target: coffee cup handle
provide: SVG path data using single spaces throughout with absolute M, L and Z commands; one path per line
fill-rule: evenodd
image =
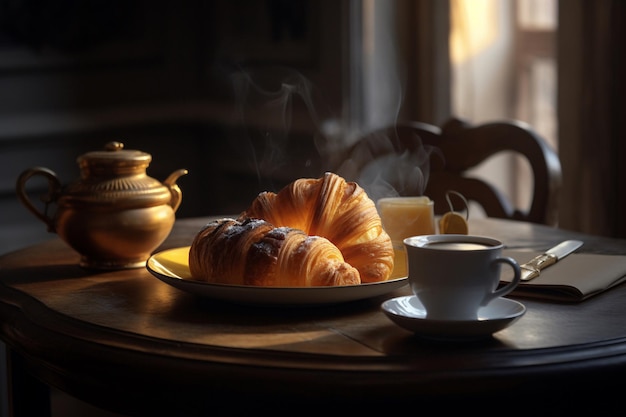
M 502 263 L 507 264 L 511 266 L 514 272 L 514 276 L 510 283 L 503 286 L 495 291 L 489 296 L 485 299 L 484 305 L 488 304 L 492 300 L 506 295 L 513 291 L 517 287 L 520 282 L 521 278 L 521 270 L 519 265 L 513 258 L 507 257 L 500 257 L 493 260 L 494 263 Z

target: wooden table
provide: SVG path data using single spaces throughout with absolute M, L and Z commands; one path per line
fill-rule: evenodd
M 487 340 L 454 344 L 426 341 L 393 324 L 380 310 L 382 300 L 409 293 L 408 287 L 377 298 L 323 307 L 291 308 L 255 308 L 198 298 L 161 282 L 144 269 L 103 272 L 86 271 L 78 266 L 78 255 L 57 239 L 0 257 L 0 336 L 8 346 L 14 415 L 34 415 L 45 410 L 45 387 L 50 385 L 101 408 L 134 415 L 239 415 L 263 412 L 298 415 L 330 410 L 371 411 L 380 406 L 387 410 L 434 406 L 444 412 L 451 407 L 482 407 L 485 402 L 508 402 L 507 414 L 551 414 L 554 408 L 576 411 L 614 406 L 621 397 L 608 395 L 621 388 L 621 383 L 614 387 L 612 378 L 626 375 L 626 287 L 620 286 L 576 305 L 521 299 L 528 311 L 518 322 Z M 471 233 L 497 237 L 510 247 L 545 249 L 566 238 L 584 239 L 583 252 L 626 254 L 626 241 L 594 237 L 538 225 L 493 219 L 477 219 L 470 223 Z M 188 245 L 207 218 L 179 220 L 162 249 Z M 503 408 L 493 407 L 494 414 Z

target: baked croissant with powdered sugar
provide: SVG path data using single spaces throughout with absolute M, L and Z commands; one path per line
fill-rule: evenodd
M 336 174 L 326 173 L 322 178 L 296 180 L 277 193 L 263 191 L 237 219 L 221 219 L 206 226 L 195 238 L 190 249 L 189 264 L 193 278 L 214 282 L 249 285 L 274 286 L 302 286 L 345 285 L 389 280 L 393 268 L 394 256 L 391 240 L 384 230 L 374 203 L 357 183 L 346 181 Z
M 234 219 L 224 218 L 212 222 L 205 226 L 197 236 L 190 249 L 189 264 L 192 276 L 213 283 L 277 287 L 325 286 L 352 285 L 360 283 L 359 272 L 345 261 L 339 249 L 327 239 L 317 236 L 308 236 L 301 230 L 285 227 L 275 227 L 264 220 L 247 218 L 241 222 Z

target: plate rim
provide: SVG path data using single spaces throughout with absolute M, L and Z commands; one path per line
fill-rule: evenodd
M 408 285 L 408 277 L 395 278 L 391 280 L 350 285 L 332 286 L 298 287 L 265 287 L 203 282 L 180 276 L 173 273 L 169 275 L 156 270 L 152 265 L 157 261 L 166 271 L 167 269 L 157 258 L 167 252 L 185 250 L 191 246 L 181 246 L 162 250 L 151 255 L 146 262 L 146 269 L 154 276 L 163 282 L 184 291 L 205 297 L 250 304 L 293 305 L 302 305 L 325 304 L 353 301 L 380 296 Z M 282 295 L 297 296 L 283 301 L 277 300 L 272 297 Z M 238 294 L 245 296 L 237 299 Z M 254 300 L 260 294 L 261 298 Z

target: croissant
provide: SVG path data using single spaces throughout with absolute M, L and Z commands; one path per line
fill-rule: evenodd
M 349 264 L 345 262 L 340 250 L 327 239 L 317 236 L 309 236 L 300 230 L 286 227 L 275 227 L 264 220 L 247 218 L 242 221 L 228 218 L 224 218 L 208 223 L 195 237 L 189 251 L 189 268 L 193 278 L 210 282 L 241 285 L 290 287 L 352 285 L 360 283 L 359 272 Z
M 381 220 L 374 203 L 360 186 L 354 182 L 346 182 L 344 178 L 333 173 L 327 173 L 320 179 L 298 179 L 285 187 L 277 193 L 265 192 L 258 195 L 247 210 L 240 215 L 239 219 L 250 218 L 262 219 L 278 227 L 288 227 L 301 230 L 306 234 L 312 236 L 322 236 L 339 248 L 345 260 L 359 271 L 361 282 L 368 283 L 388 280 L 393 269 L 394 253 L 390 238 L 383 229 Z

